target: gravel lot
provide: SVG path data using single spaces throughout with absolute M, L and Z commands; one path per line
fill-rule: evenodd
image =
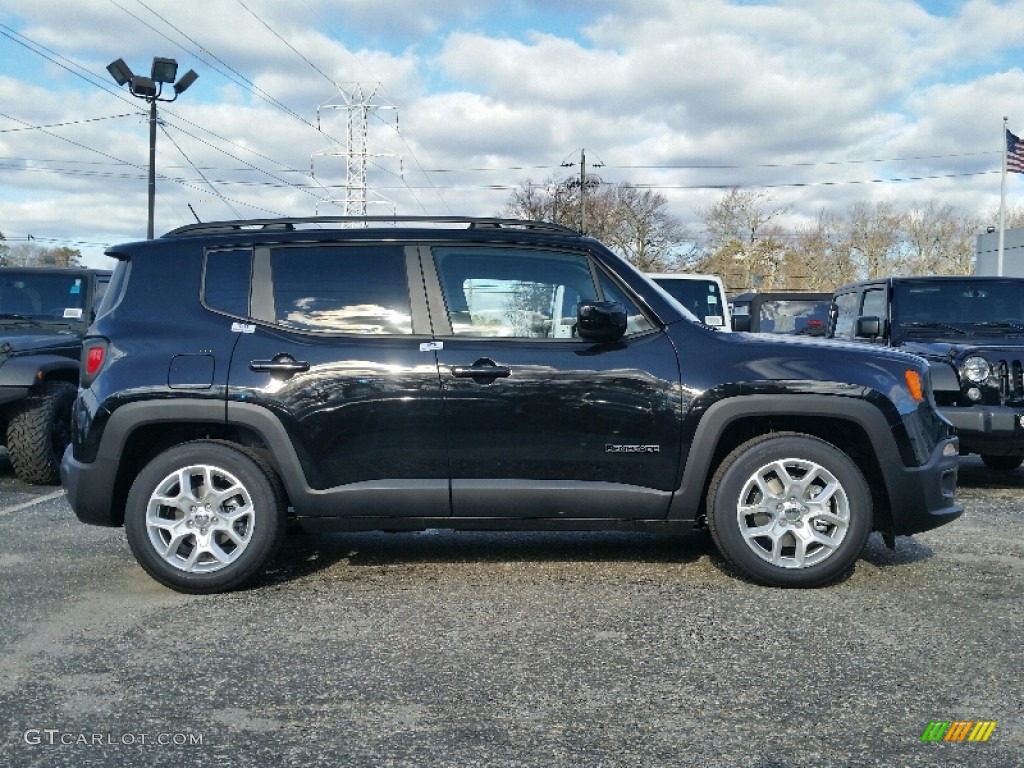
M 614 534 L 372 534 L 290 537 L 271 572 L 250 590 L 221 596 L 187 597 L 158 586 L 134 564 L 122 531 L 78 524 L 59 491 L 20 484 L 0 451 L 0 715 L 0 766 L 604 766 L 1021 766 L 1024 762 L 1021 608 L 1024 603 L 1024 470 L 995 474 L 974 460 L 964 460 L 960 493 L 968 514 L 949 526 L 899 542 L 893 553 L 874 535 L 851 577 L 836 586 L 812 591 L 772 590 L 745 583 L 726 571 L 707 538 Z M 999 723 L 986 743 L 921 743 L 921 734 L 931 720 L 995 720 Z

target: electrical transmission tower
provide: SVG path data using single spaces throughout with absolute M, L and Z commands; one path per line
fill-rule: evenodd
M 399 178 L 402 174 L 402 157 L 393 153 L 371 152 L 369 145 L 369 116 L 379 111 L 394 111 L 394 131 L 398 131 L 398 114 L 396 105 L 375 102 L 381 86 L 377 84 L 370 88 L 356 82 L 349 88 L 339 87 L 339 94 L 332 100 L 317 107 L 317 128 L 323 133 L 320 114 L 325 110 L 344 110 L 346 114 L 346 133 L 344 146 L 332 139 L 331 147 L 311 154 L 311 175 L 316 178 L 315 164 L 318 157 L 342 157 L 345 162 L 345 182 L 343 187 L 323 187 L 329 194 L 318 200 L 316 214 L 320 213 L 320 204 L 341 206 L 343 216 L 366 216 L 369 204 L 388 206 L 392 214 L 396 213 L 395 203 L 382 195 L 369 190 L 367 180 L 367 167 L 372 158 L 399 158 Z M 333 190 L 343 189 L 344 194 L 339 196 Z

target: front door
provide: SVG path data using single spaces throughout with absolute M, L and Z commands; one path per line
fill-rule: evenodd
M 424 261 L 437 341 L 451 472 L 453 515 L 472 517 L 664 518 L 678 478 L 680 427 L 679 369 L 674 347 L 659 327 L 641 312 L 625 291 L 588 254 L 516 247 L 435 247 Z M 598 344 L 575 336 L 576 303 L 592 299 L 615 300 L 626 306 L 630 323 L 624 339 Z

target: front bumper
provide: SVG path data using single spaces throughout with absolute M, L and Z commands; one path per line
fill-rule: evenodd
M 955 501 L 958 467 L 958 438 L 949 438 L 938 442 L 926 463 L 921 466 L 908 466 L 891 467 L 890 472 L 898 476 L 889 476 L 888 486 L 894 535 L 910 535 L 938 527 L 954 520 L 964 512 L 963 507 Z
M 1024 408 L 1020 407 L 980 405 L 963 407 L 949 406 L 939 406 L 939 412 L 956 427 L 962 449 L 963 453 L 980 453 L 996 455 L 1024 455 Z

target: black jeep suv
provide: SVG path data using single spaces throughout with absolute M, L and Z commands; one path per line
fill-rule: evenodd
M 1024 460 L 1024 279 L 969 276 L 935 276 L 879 279 L 838 288 L 834 298 L 836 308 L 829 332 L 830 337 L 867 341 L 910 351 L 930 361 L 933 386 L 940 413 L 957 428 L 962 453 L 979 453 L 983 462 L 992 469 L 1013 470 Z
M 82 339 L 93 316 L 93 309 L 110 279 L 110 272 L 75 268 L 1 267 L 0 272 L 0 445 L 5 445 L 12 465 L 18 477 L 27 482 L 39 484 L 53 484 L 59 481 L 60 460 L 70 440 L 71 407 L 77 392 Z
M 963 512 L 955 500 L 957 437 L 935 408 L 926 361 L 904 352 L 808 340 L 719 333 L 701 324 L 602 244 L 556 224 L 486 219 L 321 219 L 191 224 L 151 241 L 123 245 L 108 252 L 121 261 L 83 350 L 81 389 L 74 410 L 73 441 L 62 462 L 62 477 L 73 511 L 86 523 L 125 527 L 132 553 L 153 578 L 182 592 L 214 592 L 239 586 L 266 563 L 292 514 L 306 530 L 499 529 L 685 531 L 706 525 L 723 555 L 753 580 L 772 585 L 813 586 L 834 580 L 851 567 L 873 529 L 889 541 L 949 522 Z

